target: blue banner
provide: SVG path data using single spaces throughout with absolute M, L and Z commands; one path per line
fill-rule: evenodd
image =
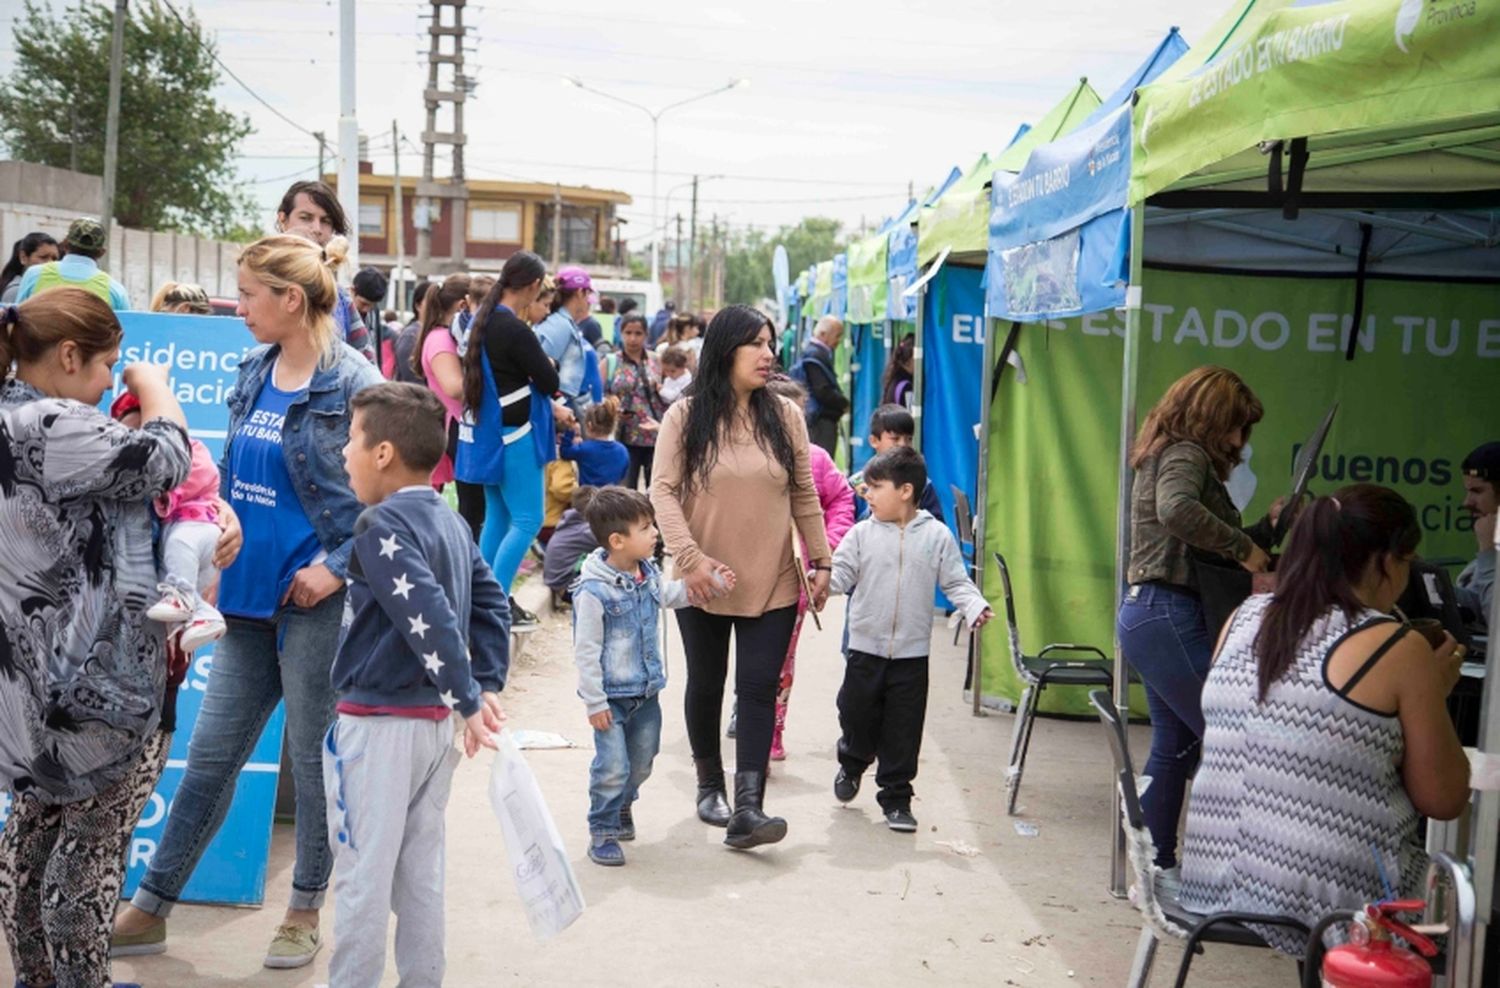
M 986 294 L 990 316 L 1002 321 L 1028 321 L 1075 316 L 1124 305 L 1128 276 L 1128 220 L 1125 205 L 1130 169 L 1131 99 L 1134 89 L 1153 80 L 1188 49 L 1174 28 L 1125 82 L 1075 132 L 1033 150 L 1019 174 L 997 170 L 992 179 Z
M 868 442 L 868 425 L 873 411 L 880 403 L 882 395 L 882 380 L 889 353 L 888 335 L 892 329 L 892 323 L 882 321 L 871 324 L 857 324 L 851 328 L 852 338 L 851 380 L 852 400 L 850 427 L 851 472 L 861 471 L 872 455 Z
M 848 261 L 846 252 L 834 255 L 832 271 L 832 295 L 827 313 L 843 319 L 847 311 L 848 293 Z
M 170 384 L 190 424 L 190 436 L 201 441 L 217 457 L 221 454 L 228 426 L 227 398 L 237 376 L 240 359 L 256 344 L 239 318 L 119 312 L 124 335 L 118 369 L 137 360 L 168 366 Z M 277 705 L 239 777 L 226 820 L 207 849 L 183 892 L 183 901 L 256 906 L 263 901 L 282 742 L 283 710 Z M 127 845 L 125 897 L 133 893 L 154 855 L 185 768 L 189 742 L 212 665 L 212 645 L 197 652 L 177 698 L 177 724 L 167 765 Z M 0 792 L 0 824 L 10 813 L 10 795 Z M 104 409 L 115 396 L 105 395 Z
M 951 529 L 955 518 L 952 485 L 964 491 L 973 506 L 976 492 L 979 442 L 977 432 L 981 419 L 984 339 L 985 335 L 983 272 L 975 268 L 945 266 L 928 285 L 924 296 L 922 432 L 922 448 L 929 474 Z
M 916 230 L 908 223 L 899 223 L 889 234 L 887 265 L 889 287 L 886 318 L 893 321 L 906 321 L 914 318 L 914 302 L 903 294 L 918 278 L 918 264 L 917 259 L 918 243 Z

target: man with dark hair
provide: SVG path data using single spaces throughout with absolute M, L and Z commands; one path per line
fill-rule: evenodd
M 386 373 L 388 378 L 405 383 L 426 384 L 425 380 L 419 375 L 413 365 L 413 358 L 417 341 L 420 335 L 423 300 L 434 283 L 427 280 L 420 280 L 415 285 L 412 297 L 414 313 L 413 319 L 403 327 L 397 335 L 392 347 L 393 355 L 393 365 Z
M 294 183 L 285 191 L 276 215 L 276 228 L 279 232 L 298 234 L 324 247 L 335 235 L 348 237 L 349 229 L 347 219 L 333 189 L 321 181 L 309 180 Z
M 364 267 L 355 274 L 352 285 L 353 291 L 351 299 L 358 325 L 352 328 L 346 338 L 349 343 L 369 356 L 375 354 L 384 357 L 383 343 L 386 335 L 380 313 L 388 288 L 388 280 L 380 271 L 372 267 Z M 381 366 L 381 361 L 377 360 L 377 366 Z
M 350 236 L 347 218 L 333 190 L 321 181 L 309 180 L 293 183 L 284 194 L 276 215 L 276 229 L 280 232 L 303 237 L 325 247 L 335 236 Z M 367 328 L 355 310 L 348 291 L 341 287 L 334 315 L 340 338 L 365 355 L 373 364 L 377 361 Z
M 1487 628 L 1493 620 L 1493 594 L 1496 566 L 1495 538 L 1497 515 L 1500 507 L 1500 440 L 1483 444 L 1468 455 L 1460 466 L 1466 496 L 1462 506 L 1471 513 L 1477 545 L 1477 555 L 1460 574 L 1455 584 L 1460 605 L 1475 616 L 1475 624 Z
M 64 255 L 60 260 L 32 266 L 24 272 L 16 297 L 17 304 L 34 295 L 55 287 L 78 287 L 97 295 L 117 311 L 129 309 L 128 295 L 124 286 L 99 268 L 97 261 L 106 251 L 102 224 L 95 218 L 84 217 L 73 221 L 61 245 Z

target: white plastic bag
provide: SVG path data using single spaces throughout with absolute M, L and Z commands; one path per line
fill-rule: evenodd
M 493 763 L 489 790 L 492 808 L 499 822 L 516 886 L 533 932 L 539 940 L 550 939 L 573 923 L 583 911 L 585 903 L 562 841 L 531 770 L 508 730 L 503 730 L 496 736 L 498 753 Z

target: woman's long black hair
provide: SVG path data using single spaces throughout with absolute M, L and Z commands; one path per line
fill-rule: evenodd
M 26 268 L 22 260 L 22 254 L 32 254 L 45 245 L 57 246 L 55 238 L 43 232 L 32 232 L 16 241 L 11 255 L 0 274 L 0 292 L 4 291 L 13 280 L 22 276 Z
M 504 292 L 518 290 L 546 278 L 546 267 L 541 258 L 533 252 L 522 250 L 507 259 L 498 278 L 490 288 L 472 318 L 468 342 L 463 360 L 464 384 L 463 392 L 464 406 L 467 411 L 477 414 L 483 391 L 483 360 L 487 359 L 484 347 L 484 331 Z
M 1394 490 L 1373 484 L 1363 483 L 1343 487 L 1330 496 L 1318 498 L 1300 512 L 1279 565 L 1277 590 L 1266 610 L 1254 644 L 1258 665 L 1258 697 L 1263 702 L 1269 689 L 1295 663 L 1298 646 L 1315 622 L 1334 606 L 1352 620 L 1365 607 L 1354 590 L 1372 561 L 1388 554 L 1402 559 L 1413 555 L 1420 541 L 1421 531 L 1414 508 Z
M 698 372 L 685 394 L 691 398 L 681 439 L 685 493 L 707 490 L 708 479 L 718 461 L 720 445 L 732 423 L 736 402 L 730 376 L 738 348 L 754 344 L 763 329 L 770 331 L 774 342 L 774 328 L 766 316 L 748 305 L 732 305 L 719 311 L 708 325 L 699 357 Z M 797 484 L 795 450 L 784 417 L 782 400 L 763 387 L 751 392 L 748 409 L 757 446 L 781 466 L 788 476 L 789 489 Z
M 914 336 L 908 335 L 899 341 L 883 374 L 882 383 L 882 403 L 895 403 L 894 388 L 899 380 L 911 380 L 911 371 L 902 365 L 909 362 L 914 358 Z

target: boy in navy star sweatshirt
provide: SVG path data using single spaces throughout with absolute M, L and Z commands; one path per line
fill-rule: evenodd
M 444 970 L 444 813 L 458 756 L 450 713 L 455 709 L 464 720 L 464 750 L 471 758 L 480 746 L 491 747 L 504 718 L 498 698 L 507 674 L 510 618 L 507 598 L 473 544 L 469 528 L 427 483 L 446 446 L 443 409 L 429 389 L 411 383 L 380 383 L 358 393 L 351 401 L 353 418 L 344 455 L 352 490 L 368 508 L 356 522 L 343 636 L 331 673 L 338 715 L 324 742 L 324 770 L 329 822 L 335 853 L 335 946 L 329 977 L 334 985 L 377 985 L 382 978 L 389 913 L 397 914 L 396 959 L 404 983 L 441 984 Z

